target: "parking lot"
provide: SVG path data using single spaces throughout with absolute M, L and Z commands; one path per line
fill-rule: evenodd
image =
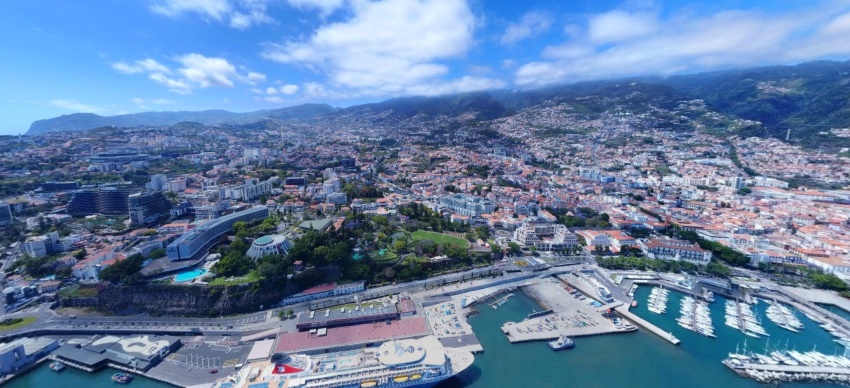
M 165 360 L 148 372 L 152 377 L 165 379 L 176 384 L 187 386 L 209 383 L 224 375 L 234 372 L 236 365 L 245 363 L 252 344 L 242 344 L 228 337 L 205 337 L 199 336 L 184 339 L 182 347 L 177 351 L 167 356 Z M 217 373 L 210 373 L 213 369 Z

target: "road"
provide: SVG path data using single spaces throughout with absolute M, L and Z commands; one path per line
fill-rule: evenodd
M 18 329 L 0 332 L 0 340 L 27 335 L 54 334 L 141 333 L 174 334 L 223 335 L 240 336 L 275 328 L 294 330 L 295 320 L 282 321 L 277 317 L 276 308 L 238 316 L 215 318 L 187 318 L 136 316 L 102 317 L 79 316 L 74 318 L 58 314 L 46 303 L 11 314 L 3 314 L 1 318 L 36 317 L 36 322 Z M 370 299 L 379 294 L 396 294 L 461 282 L 498 268 L 497 266 L 489 266 L 458 273 L 449 274 L 412 282 L 385 286 L 367 290 L 359 294 L 362 300 Z M 317 300 L 284 306 L 297 312 L 306 311 L 310 305 L 321 301 Z M 532 271 L 525 271 L 493 278 L 493 282 L 500 282 L 508 278 L 527 276 Z M 543 276 L 565 270 L 562 268 L 551 268 L 532 273 L 536 276 Z M 324 298 L 329 301 L 334 298 Z

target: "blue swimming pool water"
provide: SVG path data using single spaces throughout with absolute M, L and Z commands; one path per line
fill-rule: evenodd
M 204 276 L 208 271 L 205 267 L 197 269 L 180 273 L 175 276 L 175 282 L 187 282 L 199 277 Z

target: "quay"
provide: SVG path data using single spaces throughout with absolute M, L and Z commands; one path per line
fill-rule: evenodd
M 567 292 L 563 284 L 555 279 L 542 279 L 537 282 L 523 287 L 523 291 L 548 309 L 520 322 L 509 322 L 500 327 L 510 343 L 550 340 L 555 339 L 563 335 L 570 337 L 590 336 L 614 333 L 622 333 L 636 331 L 636 327 L 626 322 L 610 319 L 603 314 L 607 311 L 606 307 L 596 302 L 600 307 L 595 307 Z
M 670 333 L 664 331 L 658 327 L 634 314 L 629 311 L 629 305 L 623 305 L 616 308 L 617 313 L 639 326 L 666 340 L 674 345 L 680 345 L 680 340 L 678 339 Z
M 850 382 L 850 368 L 845 368 L 821 366 L 811 366 L 801 365 L 797 366 L 789 365 L 775 365 L 751 363 L 737 363 L 728 359 L 721 362 L 740 376 L 750 378 L 762 383 L 772 383 L 794 381 L 820 381 L 841 382 L 846 383 Z
M 540 317 L 546 315 L 553 314 L 554 312 L 553 310 L 549 309 L 546 310 L 537 312 L 534 312 L 527 315 L 527 318 L 535 318 Z
M 666 340 L 674 345 L 679 345 L 681 341 L 670 333 L 665 331 L 651 323 L 641 318 L 635 314 L 629 311 L 631 300 L 613 309 L 626 319 Z M 597 294 L 591 289 L 590 285 L 583 280 L 571 274 L 558 275 L 558 278 L 576 288 L 591 298 L 598 298 Z

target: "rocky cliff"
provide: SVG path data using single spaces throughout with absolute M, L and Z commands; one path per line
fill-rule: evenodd
M 108 286 L 101 289 L 98 294 L 98 308 L 111 314 L 122 315 L 145 313 L 156 316 L 206 316 L 210 317 L 255 312 L 262 306 L 269 307 L 280 301 L 284 294 L 282 290 L 261 290 L 259 286 L 255 285 L 217 286 L 187 286 L 165 285 L 127 286 Z M 62 305 L 70 305 L 72 300 L 64 300 Z

